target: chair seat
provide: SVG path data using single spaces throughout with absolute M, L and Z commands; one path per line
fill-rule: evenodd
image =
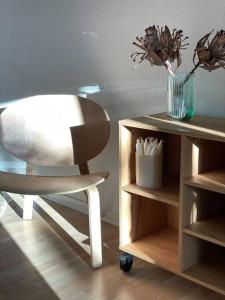
M 79 192 L 85 190 L 86 190 L 92 186 L 95 186 L 103 182 L 108 176 L 108 172 L 102 172 L 91 174 L 85 175 L 63 176 L 46 176 L 30 175 L 26 175 L 4 172 L 0 172 L 0 190 L 3 191 L 27 195 L 38 195 L 59 194 L 63 194 Z

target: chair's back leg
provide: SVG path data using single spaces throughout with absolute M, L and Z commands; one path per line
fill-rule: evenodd
M 32 219 L 33 203 L 33 199 L 36 197 L 32 195 L 24 195 L 23 206 L 23 218 L 24 220 L 28 220 Z
M 98 190 L 96 186 L 93 186 L 87 190 L 88 203 L 89 211 L 89 223 L 90 239 L 91 261 L 93 267 L 96 268 L 100 267 L 102 264 L 102 249 L 101 228 L 101 216 L 100 203 L 100 199 Z

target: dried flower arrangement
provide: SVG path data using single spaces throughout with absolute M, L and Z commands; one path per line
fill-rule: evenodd
M 148 60 L 152 65 L 163 66 L 174 76 L 176 71 L 181 64 L 181 51 L 185 49 L 188 44 L 186 41 L 189 37 L 183 37 L 183 31 L 175 29 L 171 31 L 167 26 L 159 28 L 160 27 L 154 25 L 145 29 L 145 36 L 136 38 L 137 42 L 132 43 L 143 51 L 139 52 L 134 52 L 131 56 L 134 62 L 138 61 L 140 63 L 145 60 Z M 194 68 L 189 73 L 185 81 L 186 82 L 191 75 L 195 72 L 198 67 L 204 68 L 206 70 L 210 71 L 215 70 L 221 67 L 225 68 L 225 30 L 220 30 L 215 34 L 210 43 L 209 38 L 213 30 L 201 38 L 198 42 L 194 51 L 193 61 L 194 63 Z M 172 68 L 172 63 L 176 61 L 177 66 L 175 72 Z

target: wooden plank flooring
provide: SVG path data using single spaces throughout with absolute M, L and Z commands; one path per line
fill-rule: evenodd
M 119 270 L 117 258 L 119 254 L 118 247 L 118 228 L 103 222 L 103 248 L 104 264 L 101 269 L 93 270 L 89 263 L 89 257 L 85 251 L 88 241 L 88 221 L 87 216 L 52 202 L 38 198 L 32 221 L 22 221 L 21 216 L 21 196 L 11 194 L 9 196 L 5 194 L 8 204 L 5 214 L 0 218 L 0 300 L 31 300 L 35 299 L 48 300 L 66 299 L 93 300 L 131 300 L 142 299 L 157 300 L 221 300 L 225 298 L 218 294 L 190 282 L 171 273 L 137 259 L 136 258 L 132 272 L 125 274 Z M 58 221 L 57 213 L 66 221 L 63 230 L 58 223 L 62 224 L 62 220 Z M 80 246 L 74 241 L 71 236 L 76 237 Z M 70 226 L 74 225 L 74 233 Z M 70 236 L 64 231 L 69 231 Z

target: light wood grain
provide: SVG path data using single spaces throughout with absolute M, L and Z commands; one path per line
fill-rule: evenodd
M 126 251 L 144 260 L 154 264 L 158 265 L 174 272 L 178 272 L 178 233 L 175 229 L 167 228 L 162 230 L 154 232 L 154 233 L 132 243 L 124 246 L 119 249 Z
M 202 173 L 189 178 L 185 180 L 185 184 L 192 186 L 193 186 L 208 190 L 225 194 L 225 169 L 214 170 Z
M 101 172 L 93 174 L 86 175 L 60 176 L 47 176 L 29 175 L 17 174 L 5 172 L 0 172 L 0 187 L 2 191 L 5 191 L 15 193 L 31 195 L 36 195 L 59 194 L 64 194 L 78 192 L 85 190 L 92 186 L 97 185 L 105 181 L 108 176 L 108 172 Z
M 221 119 L 196 116 L 192 120 L 185 122 L 171 120 L 164 114 L 160 114 L 132 119 L 123 120 L 119 122 L 120 132 L 125 134 L 120 134 L 120 231 L 121 235 L 120 248 L 149 262 L 156 263 L 167 269 L 170 262 L 161 251 L 153 247 L 158 237 L 164 245 L 172 243 L 172 239 L 164 237 L 160 234 L 168 227 L 176 230 L 176 268 L 169 268 L 175 272 L 223 294 L 223 290 L 218 289 L 216 280 L 208 284 L 194 276 L 187 275 L 186 270 L 199 265 L 205 256 L 212 257 L 219 254 L 220 250 L 217 245 L 224 246 L 224 225 L 217 216 L 219 211 L 224 212 L 225 208 L 223 195 L 225 190 L 225 120 Z M 165 141 L 163 155 L 164 159 L 163 180 L 162 189 L 156 191 L 138 187 L 135 183 L 135 139 L 141 136 L 144 138 L 150 136 L 161 138 Z M 172 180 L 178 176 L 179 189 L 178 193 L 166 186 L 168 179 Z M 160 205 L 153 205 L 153 201 L 158 202 Z M 206 267 L 206 272 L 211 272 Z M 152 245 L 150 239 L 154 240 Z M 216 218 L 211 218 L 214 214 Z
M 214 255 L 216 256 L 212 257 L 211 257 L 207 260 L 205 260 L 193 266 L 184 272 L 183 276 L 193 281 L 213 290 L 222 294 L 225 295 L 225 256 Z
M 183 229 L 184 232 L 191 235 L 198 237 L 205 240 L 219 245 L 225 247 L 225 216 L 224 214 L 222 215 L 217 215 L 202 219 L 190 225 Z
M 131 205 L 129 209 L 131 216 L 131 231 L 126 233 L 131 237 L 132 242 L 143 237 L 163 228 L 166 226 L 166 213 L 167 215 L 166 207 L 163 203 L 133 195 L 131 199 Z
M 222 295 L 201 287 L 189 281 L 139 259 L 135 259 L 134 266 L 130 274 L 125 274 L 119 269 L 118 260 L 118 228 L 104 222 L 102 224 L 103 248 L 103 268 L 94 271 L 90 266 L 88 255 L 69 236 L 67 232 L 74 233 L 69 227 L 73 226 L 75 231 L 79 232 L 84 244 L 88 244 L 89 229 L 88 222 L 88 216 L 50 201 L 46 202 L 71 225 L 64 230 L 59 228 L 59 218 L 51 218 L 50 212 L 46 212 L 35 203 L 33 221 L 22 221 L 17 214 L 19 210 L 17 205 L 22 205 L 22 198 L 17 195 L 13 195 L 14 202 L 11 198 L 10 206 L 7 207 L 6 212 L 1 218 L 0 231 L 0 255 L 1 259 L 0 268 L 0 300 L 7 300 L 69 300 L 130 300 L 151 299 L 182 300 L 186 299 L 197 300 L 223 300 Z
M 179 180 L 180 166 L 180 137 L 177 135 L 171 135 L 165 134 L 155 131 L 142 130 L 141 128 L 137 128 L 122 126 L 119 127 L 120 133 L 119 145 L 120 149 L 120 230 L 120 246 L 130 243 L 138 238 L 150 233 L 160 227 L 165 226 L 166 224 L 176 228 L 178 227 L 177 214 L 177 210 L 170 210 L 164 205 L 158 205 L 151 201 L 149 203 L 141 197 L 142 193 L 137 193 L 137 195 L 125 192 L 123 187 L 135 182 L 135 149 L 136 139 L 141 136 L 144 137 L 154 136 L 165 141 L 164 153 L 165 161 L 163 169 L 163 187 L 165 188 L 164 199 L 166 192 L 174 195 L 174 199 L 178 200 L 177 185 L 172 183 L 172 188 L 167 188 L 167 183 L 171 178 Z M 156 195 L 159 192 L 153 192 L 152 199 L 157 198 Z M 140 223 L 140 217 L 141 215 L 142 225 Z M 173 158 L 169 161 L 168 157 Z M 163 199 L 163 191 L 161 195 Z
M 195 242 L 191 239 L 185 236 L 182 231 L 182 227 L 190 223 L 190 217 L 193 204 L 192 193 L 183 183 L 186 178 L 196 174 L 198 174 L 198 160 L 199 158 L 197 149 L 194 145 L 193 140 L 185 136 L 182 136 L 181 143 L 181 165 L 180 188 L 180 197 L 179 220 L 179 246 L 178 250 L 181 269 L 182 270 L 192 265 L 197 262 L 198 247 Z
M 219 214 L 225 211 L 225 204 L 224 199 L 225 199 L 223 194 L 215 193 L 207 190 L 191 187 L 185 185 L 184 188 L 183 211 L 183 225 L 184 227 L 182 236 L 183 240 L 182 255 L 182 266 L 183 270 L 184 270 L 196 264 L 201 260 L 202 252 L 202 245 L 201 241 L 206 240 L 213 241 L 210 237 L 210 232 L 212 233 L 212 229 L 214 226 L 214 233 L 215 235 L 217 230 L 216 228 L 218 223 L 218 234 L 223 230 L 220 227 L 220 220 Z M 204 225 L 202 231 L 198 233 L 193 230 L 189 230 L 188 228 L 195 228 L 195 224 L 199 224 L 206 219 L 206 227 L 207 225 L 207 220 L 210 220 L 211 218 L 215 220 L 215 226 L 212 221 L 211 226 L 208 226 L 208 230 L 204 231 Z M 210 243 L 205 245 L 208 245 L 204 248 L 209 248 Z M 217 224 L 216 216 L 218 216 L 218 222 Z M 197 238 L 193 238 L 196 236 Z
M 123 225 L 126 230 L 124 234 L 124 239 L 120 245 L 122 246 L 135 241 L 144 237 L 150 234 L 165 228 L 166 227 L 170 227 L 176 229 L 178 228 L 178 208 L 174 206 L 168 205 L 158 201 L 136 195 L 133 194 L 130 199 L 130 203 L 127 207 L 127 211 L 123 211 Z M 129 229 L 125 226 L 129 226 Z
M 99 267 L 102 261 L 101 242 L 100 201 L 96 186 L 104 181 L 108 176 L 108 172 L 89 174 L 88 161 L 96 157 L 105 147 L 109 139 L 110 131 L 110 120 L 105 110 L 98 104 L 90 100 L 73 95 L 40 95 L 22 99 L 18 101 L 1 111 L 0 118 L 0 142 L 5 149 L 11 154 L 18 158 L 27 162 L 27 175 L 4 172 L 0 172 L 0 187 L 1 191 L 24 194 L 24 219 L 32 219 L 32 213 L 33 199 L 30 195 L 65 194 L 87 191 L 90 217 L 91 257 L 93 267 Z M 78 164 L 82 176 L 78 175 L 70 176 L 40 176 L 32 174 L 32 165 L 51 166 L 73 165 Z
M 158 189 L 152 189 L 144 188 L 140 187 L 135 184 L 130 184 L 123 187 L 123 190 L 129 193 L 141 196 L 159 201 L 165 203 L 178 207 L 179 205 L 179 183 L 177 179 L 175 177 L 175 179 L 168 181 L 163 184 L 162 188 Z
M 223 118 L 217 118 L 202 116 L 196 116 L 188 121 L 176 121 L 171 119 L 167 117 L 166 113 L 159 114 L 148 116 L 140 117 L 132 119 L 128 119 L 120 121 L 120 125 L 146 129 L 148 130 L 152 130 L 170 133 L 175 134 L 185 135 L 186 136 L 202 138 L 211 140 L 215 140 L 225 142 L 225 123 Z
M 131 203 L 131 195 L 123 191 L 122 187 L 135 180 L 134 166 L 135 163 L 132 149 L 134 146 L 134 140 L 132 140 L 132 136 L 131 131 L 127 128 L 123 126 L 119 126 L 119 164 L 120 168 L 119 177 L 119 191 L 120 189 L 119 198 L 119 222 L 120 232 L 119 230 L 120 238 L 120 245 L 122 246 L 131 242 L 132 242 L 132 238 L 130 234 L 131 230 L 131 209 L 130 211 Z
M 185 185 L 184 187 L 185 193 L 184 205 L 183 226 L 185 228 L 191 224 L 192 224 L 203 219 L 205 219 L 215 215 L 215 216 L 225 212 L 225 198 L 224 194 L 214 192 L 207 190 L 194 187 Z
M 40 95 L 23 99 L 8 107 L 0 114 L 0 124 L 1 128 L 0 137 L 0 142 L 5 149 L 12 154 L 22 160 L 38 165 L 68 165 L 81 164 L 97 156 L 105 147 L 108 141 L 110 133 L 110 123 L 108 115 L 102 107 L 93 101 L 73 95 Z

